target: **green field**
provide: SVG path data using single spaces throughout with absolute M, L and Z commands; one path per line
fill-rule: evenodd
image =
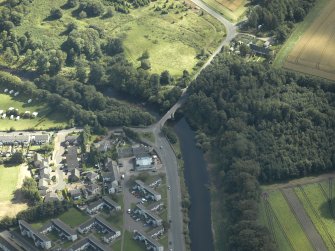
M 335 249 L 335 234 L 334 219 L 331 214 L 328 204 L 328 196 L 329 190 L 328 181 L 320 184 L 318 183 L 303 186 L 302 188 L 295 188 L 295 191 L 306 211 L 309 216 L 323 239 L 329 251 Z M 334 185 L 333 188 L 333 195 L 335 192 Z M 321 189 L 320 185 L 323 187 Z
M 90 217 L 86 214 L 74 208 L 70 208 L 69 210 L 60 216 L 59 217 L 60 221 L 61 220 L 73 228 L 77 227 L 78 226 L 88 220 Z
M 290 250 L 297 250 L 312 251 L 313 249 L 310 243 L 300 225 L 298 221 L 295 217 L 285 199 L 282 194 L 278 190 L 273 192 L 269 193 L 268 201 L 272 208 L 269 213 L 270 217 L 267 217 L 265 205 L 265 202 L 262 202 L 261 209 L 260 222 L 267 225 L 270 230 L 275 233 L 274 237 L 276 241 L 278 249 L 283 251 Z M 270 221 L 273 223 L 271 228 L 269 223 Z
M 0 165 L 0 182 L 1 186 L 0 193 L 0 202 L 7 201 L 11 200 L 12 199 L 14 195 L 13 193 L 16 189 L 16 187 L 18 179 L 19 170 L 19 166 L 15 166 L 6 168 L 2 165 Z
M 287 56 L 293 48 L 297 42 L 303 34 L 308 28 L 319 14 L 321 10 L 329 1 L 330 0 L 318 0 L 320 1 L 316 1 L 316 3 L 314 7 L 310 10 L 308 14 L 305 18 L 303 22 L 297 24 L 294 30 L 290 36 L 286 41 L 277 54 L 273 64 L 274 67 L 281 67 L 286 59 Z
M 203 48 L 208 51 L 212 51 L 218 46 L 224 35 L 224 28 L 217 20 L 206 14 L 200 15 L 200 12 L 196 10 L 187 10 L 182 1 L 172 0 L 160 0 L 153 2 L 148 6 L 137 9 L 131 10 L 130 14 L 121 14 L 115 11 L 113 17 L 105 19 L 100 17 L 92 18 L 87 18 L 79 20 L 72 15 L 73 9 L 62 10 L 63 16 L 60 20 L 46 21 L 52 7 L 59 7 L 65 4 L 67 0 L 56 0 L 52 1 L 36 0 L 28 7 L 30 13 L 25 16 L 22 25 L 16 28 L 19 34 L 23 34 L 27 31 L 30 31 L 33 37 L 38 38 L 45 43 L 50 48 L 58 48 L 66 40 L 67 36 L 61 35 L 66 29 L 66 25 L 70 22 L 76 23 L 79 29 L 83 29 L 91 25 L 95 25 L 102 28 L 108 36 L 114 36 L 124 38 L 124 45 L 127 57 L 134 63 L 136 67 L 140 65 L 138 59 L 146 49 L 148 50 L 152 67 L 151 72 L 155 72 L 159 73 L 164 70 L 168 70 L 174 75 L 180 75 L 185 68 L 191 72 L 197 61 L 196 56 Z M 163 5 L 169 6 L 173 4 L 173 8 L 168 10 L 170 14 L 162 15 L 160 11 L 153 10 L 158 6 L 163 8 Z
M 27 101 L 29 98 L 24 97 L 20 94 L 16 97 L 5 94 L 0 94 L 0 110 L 4 110 L 4 113 L 8 108 L 12 107 L 19 110 L 19 113 L 23 113 L 26 111 L 30 111 L 30 113 L 37 112 L 39 113 L 36 118 L 28 119 L 21 118 L 20 121 L 10 120 L 8 116 L 4 119 L 0 119 L 0 127 L 1 131 L 10 130 L 8 129 L 13 128 L 16 130 L 28 130 L 26 129 L 43 130 L 58 127 L 64 127 L 68 124 L 66 120 L 59 113 L 51 112 L 49 108 L 45 105 L 38 103 L 34 101 L 27 105 Z

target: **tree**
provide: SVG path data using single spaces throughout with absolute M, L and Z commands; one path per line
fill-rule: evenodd
M 150 56 L 149 52 L 147 51 L 149 50 L 146 50 L 142 53 L 141 58 L 142 59 L 148 59 Z
M 66 6 L 69 8 L 73 8 L 77 6 L 78 2 L 77 0 L 68 0 Z
M 145 70 L 149 70 L 151 68 L 151 64 L 149 60 L 147 59 L 142 59 L 141 62 L 141 68 Z
M 103 77 L 104 77 L 105 72 L 104 68 L 101 64 L 97 63 L 92 63 L 90 66 L 89 80 L 87 81 L 90 82 L 92 84 L 97 86 L 102 84 L 101 82 Z
M 117 38 L 109 38 L 108 37 L 107 42 L 105 45 L 105 51 L 108 55 L 113 56 L 119 53 L 121 53 L 125 50 L 123 48 L 121 39 Z
M 76 77 L 80 82 L 85 83 L 87 78 L 87 74 L 86 67 L 80 62 L 79 61 L 76 65 Z
M 22 153 L 23 152 L 16 152 L 13 154 L 12 155 L 8 162 L 11 164 L 16 165 L 22 164 L 24 161 L 24 157 Z
M 170 71 L 165 70 L 167 71 L 163 71 L 160 76 L 160 84 L 163 85 L 167 85 L 171 83 L 172 82 L 172 78 L 169 72 Z
M 239 46 L 240 54 L 243 58 L 244 57 L 248 54 L 250 53 L 250 49 L 246 44 L 242 44 Z
M 114 13 L 111 7 L 108 7 L 106 13 L 104 15 L 105 18 L 110 18 L 114 16 Z
M 61 10 L 62 9 L 56 8 L 52 8 L 50 12 L 50 18 L 53 19 L 59 19 L 61 18 L 63 14 Z

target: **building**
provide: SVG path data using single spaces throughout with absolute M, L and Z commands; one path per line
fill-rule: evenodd
M 121 231 L 114 228 L 103 218 L 98 216 L 95 217 L 90 219 L 89 220 L 78 227 L 78 231 L 82 234 L 85 234 L 89 232 L 94 228 L 98 229 L 101 233 L 105 234 L 103 237 L 104 242 L 109 243 L 118 237 L 121 236 Z
M 152 238 L 156 238 L 161 235 L 163 235 L 165 230 L 164 227 L 160 226 L 160 227 L 155 228 L 146 234 Z
M 164 205 L 164 203 L 160 201 L 153 203 L 148 206 L 147 209 L 150 211 L 155 212 L 153 211 L 158 211 L 162 209 L 163 209 Z
M 79 136 L 77 135 L 67 135 L 65 138 L 65 144 L 67 145 L 71 145 L 73 146 L 78 145 L 79 142 L 78 141 Z
M 12 234 L 7 231 L 4 231 L 0 233 L 0 250 L 7 251 L 22 251 L 25 249 L 23 249 L 15 243 L 12 239 Z
M 108 157 L 105 163 L 104 162 L 105 168 L 105 170 L 108 170 L 101 173 L 101 175 L 102 179 L 105 184 L 111 184 L 114 189 L 116 190 L 118 186 L 118 182 L 120 179 L 120 175 L 117 163 L 113 161 L 109 158 Z
M 160 217 L 156 215 L 151 211 L 147 210 L 143 205 L 139 204 L 138 204 L 133 211 L 136 214 L 142 217 L 146 223 L 155 226 L 161 226 L 163 221 Z
M 46 144 L 50 142 L 50 135 L 48 134 L 34 134 L 36 135 L 31 135 L 30 140 L 31 144 L 35 145 L 39 145 Z
M 106 196 L 103 197 L 103 198 L 89 204 L 86 210 L 88 214 L 93 214 L 99 211 L 104 207 L 108 208 L 110 210 L 114 210 L 118 211 L 121 210 L 121 206 L 111 199 Z
M 101 190 L 99 185 L 95 184 L 91 184 L 87 185 L 85 190 L 87 194 L 87 196 L 94 196 L 99 194 Z
M 153 168 L 154 168 L 154 162 L 152 157 L 150 153 L 150 149 L 148 147 L 140 146 L 135 146 L 132 148 L 133 154 L 135 157 L 135 170 L 140 171 L 145 170 L 149 170 Z
M 79 164 L 77 151 L 77 147 L 75 146 L 69 146 L 67 149 L 68 151 L 66 155 L 66 167 L 69 172 L 73 172 L 71 171 L 77 168 L 77 169 L 79 168 Z
M 45 195 L 44 200 L 44 202 L 46 202 L 59 201 L 60 200 L 58 196 L 55 192 L 49 192 Z
M 31 134 L 21 135 L 17 133 L 7 133 L 9 134 L 4 134 L 0 135 L 0 143 L 3 145 L 26 145 L 26 146 L 30 144 L 33 145 L 38 145 L 45 144 L 50 142 L 50 135 L 48 134 Z
M 99 179 L 99 175 L 95 172 L 89 172 L 86 174 L 86 178 L 89 182 L 94 183 L 95 181 Z
M 86 250 L 105 251 L 109 251 L 112 250 L 108 247 L 104 245 L 98 240 L 94 237 L 93 236 L 89 236 L 77 242 L 68 249 L 67 251 L 77 251 Z
M 146 234 L 140 231 L 136 230 L 134 230 L 134 234 L 133 239 L 137 240 L 142 241 L 145 243 L 147 250 L 158 251 L 164 251 L 164 247 L 159 243 Z
M 150 187 L 145 185 L 142 181 L 138 180 L 135 180 L 135 184 L 133 188 L 135 190 L 137 190 L 144 195 L 146 199 L 157 201 L 161 200 L 161 194 L 160 194 Z
M 78 168 L 75 168 L 71 170 L 71 174 L 70 174 L 69 178 L 71 182 L 75 182 L 79 181 L 81 176 L 80 172 Z
M 58 219 L 52 219 L 51 222 L 51 226 L 43 231 L 45 232 L 49 232 L 53 230 L 57 231 L 60 237 L 64 236 L 65 237 L 70 241 L 75 241 L 78 237 L 75 231 L 72 229 L 66 224 L 60 220 Z
M 78 189 L 74 189 L 69 192 L 71 196 L 71 197 L 73 200 L 77 200 L 81 199 L 81 191 Z
M 50 249 L 51 247 L 51 242 L 47 237 L 33 229 L 28 223 L 23 220 L 19 220 L 19 226 L 21 233 L 21 235 L 26 236 L 32 239 L 33 239 L 35 246 L 44 249 Z
M 50 178 L 50 168 L 48 167 L 43 167 L 39 169 L 39 178 L 41 179 L 45 179 L 49 180 Z
M 254 44 L 250 44 L 249 46 L 253 53 L 257 54 L 255 55 L 268 56 L 272 54 L 272 51 L 267 47 L 259 46 Z

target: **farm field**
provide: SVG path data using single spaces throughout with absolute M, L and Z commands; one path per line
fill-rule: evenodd
M 266 224 L 271 232 L 279 250 L 285 251 L 288 250 L 308 250 L 312 251 L 313 248 L 307 237 L 295 216 L 291 210 L 290 207 L 280 191 L 274 191 L 267 194 L 267 199 L 262 198 L 261 209 L 260 219 L 260 223 Z
M 323 240 L 329 250 L 335 250 L 335 236 L 334 219 L 328 205 L 328 199 L 330 195 L 328 181 L 327 182 L 311 184 L 300 187 L 295 188 L 295 191 L 305 209 L 305 210 L 312 221 Z M 332 195 L 335 191 L 334 186 L 332 186 Z
M 63 34 L 66 29 L 66 25 L 71 22 L 75 23 L 81 30 L 91 25 L 99 26 L 108 36 L 121 37 L 124 41 L 124 45 L 127 58 L 137 67 L 141 66 L 138 59 L 146 49 L 150 53 L 151 72 L 159 73 L 165 70 L 169 70 L 172 75 L 180 75 L 185 68 L 191 73 L 197 62 L 196 56 L 204 47 L 206 51 L 213 51 L 219 44 L 225 34 L 224 28 L 217 20 L 206 14 L 200 15 L 199 11 L 195 9 L 188 9 L 184 6 L 183 1 L 173 0 L 160 0 L 153 2 L 148 6 L 136 9 L 132 9 L 129 14 L 124 14 L 114 11 L 114 16 L 110 18 L 87 18 L 79 20 L 73 16 L 72 11 L 75 9 L 62 9 L 63 15 L 61 19 L 50 21 L 46 20 L 52 7 L 62 7 L 67 1 L 65 0 L 58 0 L 52 1 L 36 0 L 28 7 L 29 11 L 21 26 L 15 28 L 19 34 L 23 34 L 27 31 L 31 32 L 32 36 L 38 38 L 45 43 L 51 48 L 59 48 L 62 43 L 66 40 L 67 36 Z M 169 6 L 168 14 L 162 15 L 160 11 L 155 11 L 156 6 L 162 8 L 165 6 Z
M 4 113 L 8 108 L 12 107 L 19 110 L 19 113 L 24 113 L 25 111 L 36 112 L 40 113 L 36 118 L 26 119 L 21 118 L 19 121 L 11 120 L 7 117 L 4 119 L 0 119 L 0 131 L 10 130 L 10 128 L 14 128 L 16 130 L 25 130 L 33 128 L 35 130 L 43 130 L 51 128 L 59 127 L 63 127 L 67 126 L 67 121 L 59 113 L 51 112 L 47 106 L 33 101 L 32 103 L 28 104 L 27 103 L 28 98 L 23 97 L 19 95 L 18 97 L 14 97 L 6 94 L 0 94 L 0 110 L 4 110 Z
M 335 80 L 335 29 L 334 25 L 335 19 L 335 1 L 330 1 L 324 5 L 323 9 L 317 13 L 314 20 L 307 30 L 298 38 L 298 42 L 294 44 L 293 48 L 289 53 L 283 65 L 284 68 L 325 78 L 332 80 Z M 322 4 L 322 0 L 319 4 Z M 307 17 L 307 21 L 310 21 Z
M 243 17 L 247 10 L 247 6 L 246 6 L 248 2 L 247 0 L 204 0 L 205 3 L 223 15 L 228 19 L 229 19 L 234 22 L 238 21 Z

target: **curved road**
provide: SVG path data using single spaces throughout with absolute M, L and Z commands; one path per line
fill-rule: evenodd
M 164 125 L 184 103 L 188 99 L 187 88 L 185 88 L 181 96 L 175 105 L 171 107 L 157 123 L 149 127 L 135 130 L 143 132 L 145 131 L 154 133 L 155 139 L 155 143 L 153 146 L 160 157 L 162 162 L 166 169 L 167 181 L 171 188 L 168 194 L 169 205 L 168 216 L 171 221 L 171 227 L 169 233 L 169 248 L 175 251 L 185 251 L 185 245 L 183 231 L 183 219 L 181 203 L 181 194 L 177 160 L 174 152 L 166 138 L 162 133 L 161 129 Z M 221 51 L 223 46 L 229 44 L 232 39 L 236 36 L 237 32 L 236 26 L 221 15 L 209 7 L 200 0 L 190 0 L 195 4 L 221 22 L 226 28 L 226 36 L 215 51 L 208 59 L 207 61 L 194 76 L 195 80 L 199 75 L 212 61 L 217 54 Z

